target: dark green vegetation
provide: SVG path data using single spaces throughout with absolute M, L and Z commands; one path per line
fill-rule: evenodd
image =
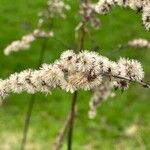
M 75 125 L 74 140 L 73 144 L 74 149 L 97 150 L 101 149 L 104 150 L 131 150 L 135 149 L 140 150 L 143 148 L 150 149 L 150 112 L 149 108 L 150 104 L 150 91 L 139 86 L 140 85 L 133 84 L 128 91 L 122 93 L 118 90 L 116 97 L 107 101 L 99 108 L 97 116 L 95 120 L 89 120 L 87 114 L 88 108 L 88 104 L 90 96 L 90 92 L 79 92 L 78 101 L 78 114 Z M 31 31 L 35 28 L 38 19 L 37 15 L 45 6 L 47 0 L 38 0 L 34 1 L 28 0 L 17 0 L 13 1 L 7 0 L 1 0 L 0 3 L 0 78 L 5 78 L 15 71 L 20 71 L 29 68 L 36 68 L 38 59 L 43 41 L 39 40 L 33 44 L 30 50 L 15 53 L 7 57 L 3 55 L 3 50 L 10 42 L 21 38 L 21 36 Z M 100 17 L 102 25 L 99 30 L 95 30 L 91 29 L 92 37 L 96 41 L 99 46 L 99 53 L 109 56 L 113 61 L 121 56 L 137 59 L 141 61 L 144 67 L 146 74 L 145 80 L 150 82 L 150 70 L 149 66 L 150 62 L 150 50 L 142 49 L 128 49 L 114 53 L 109 53 L 120 43 L 125 43 L 130 39 L 138 37 L 149 38 L 150 32 L 146 31 L 145 30 L 141 23 L 141 16 L 135 12 L 128 9 L 115 8 L 110 15 Z M 51 95 L 36 94 L 36 103 L 34 107 L 27 144 L 28 149 L 35 150 L 50 149 L 55 138 L 64 121 L 67 114 L 70 110 L 71 98 L 71 94 L 60 90 L 54 90 Z M 21 139 L 24 120 L 28 105 L 31 95 L 25 93 L 19 95 L 15 94 L 11 94 L 0 108 L 0 149 L 5 150 L 15 150 L 19 149 Z M 71 3 L 72 8 L 70 12 L 67 13 L 68 18 L 64 19 L 65 20 L 57 18 L 53 20 L 53 25 L 52 27 L 55 32 L 56 37 L 52 39 L 49 39 L 44 59 L 44 63 L 49 63 L 58 58 L 62 51 L 66 49 L 65 45 L 60 42 L 61 40 L 72 48 L 76 47 L 74 32 L 74 29 L 78 23 L 79 19 L 77 12 L 78 8 L 78 2 L 73 0 Z M 125 137 L 125 130 L 131 127 L 138 129 L 132 137 Z M 88 38 L 86 38 L 85 49 L 93 50 L 93 46 Z M 63 147 L 66 148 L 66 142 Z

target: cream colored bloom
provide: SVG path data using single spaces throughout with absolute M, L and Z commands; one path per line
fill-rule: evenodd
M 25 50 L 29 49 L 32 43 L 33 42 L 39 38 L 44 38 L 53 37 L 53 32 L 46 32 L 42 30 L 36 29 L 31 33 L 26 35 L 24 35 L 21 39 L 21 40 L 14 41 L 4 49 L 4 53 L 5 55 L 9 55 L 13 52 L 22 51 L 20 50 Z
M 141 11 L 142 13 L 142 17 L 143 23 L 146 29 L 149 30 L 150 30 L 150 1 L 148 0 L 99 0 L 95 5 L 95 11 L 100 14 L 105 14 L 109 12 L 112 8 L 112 7 L 117 5 L 120 6 L 124 7 L 128 7 L 134 10 Z
M 68 92 L 68 91 L 73 92 L 80 89 L 85 90 L 95 89 L 98 88 L 103 94 L 101 99 L 106 99 L 111 93 L 111 89 L 115 87 L 122 88 L 126 89 L 126 81 L 122 79 L 115 78 L 115 76 L 120 75 L 123 77 L 126 77 L 134 81 L 141 81 L 144 77 L 144 73 L 141 64 L 136 60 L 131 60 L 122 58 L 117 62 L 110 61 L 107 57 L 102 56 L 95 52 L 83 51 L 78 53 L 74 53 L 72 49 L 67 51 L 63 52 L 60 58 L 52 64 L 43 64 L 39 70 L 33 70 L 29 69 L 21 72 L 12 74 L 8 79 L 4 80 L 0 80 L 0 97 L 2 98 L 6 96 L 11 92 L 18 93 L 25 91 L 29 93 L 44 92 L 48 93 L 53 89 L 58 87 Z M 110 77 L 105 78 L 109 73 Z
M 135 48 L 150 48 L 150 41 L 146 40 L 148 39 L 137 38 L 137 39 L 130 40 L 128 43 L 128 46 Z

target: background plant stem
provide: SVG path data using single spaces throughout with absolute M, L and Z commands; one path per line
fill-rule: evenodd
M 36 96 L 34 95 L 32 95 L 29 102 L 28 107 L 27 113 L 26 114 L 24 126 L 23 131 L 23 136 L 21 144 L 21 148 L 19 149 L 24 150 L 25 150 L 26 143 L 27 139 L 27 136 L 29 128 L 31 117 L 33 109 L 33 108 L 35 101 Z M 41 49 L 41 50 L 38 62 L 37 68 L 39 68 L 39 67 L 42 63 L 44 58 L 44 54 L 46 49 L 47 43 L 47 39 L 44 39 Z

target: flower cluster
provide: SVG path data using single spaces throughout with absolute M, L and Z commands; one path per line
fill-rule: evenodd
M 97 29 L 100 27 L 100 23 L 99 18 L 96 17 L 96 14 L 94 5 L 88 0 L 85 0 L 81 2 L 81 7 L 80 5 L 81 9 L 80 7 L 80 13 L 83 18 L 83 21 L 86 22 L 90 22 L 91 26 Z
M 4 54 L 7 55 L 8 55 L 13 52 L 17 52 L 17 51 L 29 49 L 32 43 L 33 42 L 37 39 L 40 38 L 44 38 L 53 37 L 53 32 L 49 31 L 47 32 L 42 30 L 41 27 L 42 27 L 44 22 L 48 19 L 54 18 L 56 14 L 57 15 L 64 17 L 64 11 L 69 9 L 70 7 L 63 2 L 63 0 L 49 0 L 47 5 L 47 9 L 45 11 L 41 12 L 39 18 L 40 16 L 38 23 L 39 28 L 34 30 L 32 33 L 25 35 L 21 38 L 21 40 L 14 41 L 4 49 Z
M 115 95 L 114 92 L 112 92 L 113 89 L 115 84 L 114 84 L 113 80 L 112 83 L 108 78 L 107 76 L 107 78 L 105 77 L 102 82 L 101 85 L 100 85 L 94 89 L 93 88 L 93 93 L 89 102 L 89 107 L 90 109 L 88 113 L 89 118 L 91 119 L 95 118 L 97 112 L 97 108 L 103 101 L 108 99 L 108 97 L 113 97 Z
M 95 52 L 81 51 L 83 52 L 76 53 L 71 50 L 69 50 L 62 53 L 61 57 L 52 64 L 45 64 L 38 70 L 31 70 L 31 69 L 23 71 L 19 73 L 12 74 L 8 79 L 4 80 L 0 80 L 0 97 L 3 98 L 11 92 L 18 93 L 25 91 L 29 93 L 42 92 L 50 92 L 54 88 L 59 87 L 63 90 L 73 92 L 80 89 L 87 90 L 93 89 L 100 86 L 109 81 L 113 83 L 115 87 L 124 88 L 125 86 L 125 80 L 117 78 L 117 76 L 121 76 L 125 78 L 129 78 L 131 80 L 140 82 L 144 77 L 144 73 L 141 65 L 138 61 L 134 60 L 130 60 L 122 58 L 117 62 L 113 62 L 106 57 L 99 55 Z
M 147 39 L 137 38 L 139 39 L 134 39 L 130 41 L 129 41 L 127 45 L 134 48 L 150 48 L 150 41 L 147 40 Z
M 36 29 L 31 33 L 23 36 L 21 40 L 14 41 L 4 49 L 4 53 L 5 55 L 9 55 L 10 53 L 15 52 L 22 50 L 26 50 L 26 49 L 30 48 L 30 47 L 32 43 L 33 42 L 37 39 L 40 38 L 44 38 L 53 37 L 53 32 L 46 32 L 42 30 L 38 29 Z
M 129 7 L 134 10 L 141 11 L 142 11 L 142 17 L 143 23 L 148 31 L 150 28 L 150 0 L 99 0 L 99 2 L 95 4 L 95 11 L 100 14 L 105 14 L 109 12 L 113 6 L 117 5 L 120 6 L 125 7 Z
M 97 106 L 101 104 L 102 101 L 107 100 L 110 96 L 114 96 L 113 89 L 121 89 L 125 90 L 128 88 L 129 82 L 123 79 L 119 79 L 115 80 L 109 77 L 109 78 L 103 77 L 103 80 L 101 84 L 93 90 L 93 94 L 90 101 L 89 105 L 90 107 L 89 114 L 89 118 L 93 119 L 96 115 L 96 112 Z M 113 71 L 111 73 L 112 76 L 120 76 L 124 78 L 128 78 L 134 81 L 141 81 L 144 77 L 144 73 L 140 63 L 136 60 L 131 60 L 123 58 L 120 58 L 117 63 L 117 67 L 116 64 L 113 64 L 111 68 L 115 71 Z
M 67 3 L 66 5 L 63 0 L 48 0 L 47 5 L 47 9 L 44 9 L 46 10 L 40 13 L 39 14 L 40 19 L 39 20 L 38 25 L 41 26 L 43 25 L 44 21 L 52 18 L 56 17 L 57 15 L 63 17 L 64 19 L 65 15 L 64 13 L 65 11 L 70 9 L 70 7 Z
M 143 12 L 142 17 L 143 23 L 148 31 L 149 29 L 150 31 L 150 1 L 148 0 L 146 1 L 149 1 L 149 5 L 148 3 L 144 8 L 143 6 Z

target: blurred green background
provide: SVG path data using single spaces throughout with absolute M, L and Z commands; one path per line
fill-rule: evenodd
M 112 98 L 105 102 L 99 107 L 97 117 L 93 120 L 88 119 L 87 113 L 88 111 L 88 104 L 90 97 L 90 92 L 86 92 L 80 91 L 78 97 L 78 114 L 75 124 L 73 146 L 73 150 L 139 150 L 150 149 L 150 95 L 150 91 L 136 84 L 130 86 L 129 90 L 122 93 L 121 91 L 117 91 L 116 97 Z M 14 40 L 20 39 L 23 35 L 31 32 L 36 26 L 38 19 L 38 13 L 43 10 L 46 5 L 47 0 L 38 0 L 34 1 L 28 0 L 17 0 L 13 1 L 7 0 L 1 0 L 0 3 L 0 78 L 5 78 L 15 71 L 19 72 L 20 71 L 29 68 L 36 68 L 43 40 L 39 40 L 33 43 L 32 47 L 27 51 L 21 51 L 13 54 L 7 57 L 3 55 L 3 50 L 8 44 Z M 150 32 L 146 31 L 142 25 L 141 15 L 129 9 L 117 8 L 106 16 L 99 16 L 101 20 L 101 27 L 98 31 L 91 28 L 92 38 L 97 42 L 93 43 L 99 46 L 99 53 L 107 56 L 113 60 L 117 60 L 120 56 L 132 58 L 140 60 L 142 63 L 146 73 L 145 80 L 150 82 L 150 49 L 128 49 L 112 53 L 111 52 L 118 44 L 127 42 L 128 40 L 139 37 L 150 39 Z M 51 95 L 46 96 L 43 94 L 36 94 L 36 101 L 34 107 L 28 136 L 26 149 L 31 150 L 36 150 L 51 149 L 52 145 L 58 132 L 63 125 L 65 118 L 70 110 L 71 99 L 72 95 L 60 90 L 54 90 Z M 19 95 L 15 94 L 11 94 L 0 107 L 0 150 L 19 150 L 22 137 L 22 132 L 26 113 L 31 96 L 31 95 L 24 93 Z M 67 19 L 55 18 L 51 27 L 56 36 L 50 40 L 49 38 L 44 58 L 44 63 L 52 63 L 56 58 L 58 58 L 62 51 L 66 50 L 66 44 L 71 48 L 75 48 L 76 46 L 74 30 L 78 23 L 80 18 L 78 16 L 79 2 L 74 0 L 68 2 L 71 6 L 71 10 L 66 13 Z M 88 38 L 86 38 L 85 50 L 86 49 L 92 50 L 93 46 Z M 126 135 L 127 130 L 134 130 L 133 134 L 129 136 Z M 63 147 L 64 150 L 66 149 L 66 140 Z

